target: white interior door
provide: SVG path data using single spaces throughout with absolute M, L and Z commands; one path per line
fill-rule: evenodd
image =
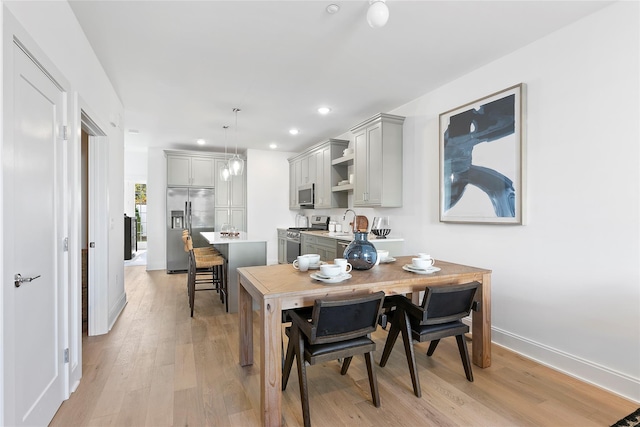
M 105 136 L 90 135 L 89 139 L 88 184 L 89 188 L 88 195 L 88 236 L 89 240 L 88 257 L 88 302 L 89 306 L 88 321 L 88 335 L 94 335 L 106 334 L 109 330 L 108 313 L 109 305 L 108 282 L 109 275 L 108 236 L 109 229 L 108 182 L 108 142 Z
M 63 198 L 63 152 L 62 127 L 64 123 L 65 93 L 21 48 L 14 44 L 12 53 L 14 66 L 12 74 L 13 111 L 12 122 L 4 125 L 12 127 L 12 138 L 4 141 L 4 202 L 3 245 L 6 277 L 20 274 L 25 282 L 4 279 L 4 326 L 5 422 L 14 425 L 48 425 L 65 397 L 66 370 L 64 356 L 64 310 Z

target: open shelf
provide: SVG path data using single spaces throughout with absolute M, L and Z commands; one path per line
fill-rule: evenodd
M 333 186 L 332 188 L 332 192 L 349 191 L 353 190 L 354 187 L 353 184 L 345 184 L 347 185 Z
M 347 164 L 350 162 L 353 162 L 354 158 L 354 154 L 351 154 L 349 155 L 334 159 L 331 163 L 332 165 Z

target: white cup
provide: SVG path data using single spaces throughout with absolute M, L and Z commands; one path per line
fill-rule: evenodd
M 389 256 L 389 251 L 387 250 L 377 250 L 378 259 L 379 261 L 383 261 L 387 259 Z
M 319 265 L 320 261 L 320 255 L 318 254 L 306 254 L 302 256 L 306 256 L 309 261 L 309 266 L 315 266 Z
M 340 266 L 341 268 L 341 273 L 345 274 L 350 272 L 352 270 L 352 266 L 348 261 L 347 259 L 343 258 L 336 258 L 338 259 L 334 259 L 334 264 Z
M 431 267 L 434 263 L 434 260 L 430 258 L 412 258 L 412 264 L 414 268 L 422 269 L 426 269 Z
M 301 255 L 297 257 L 297 259 L 293 261 L 293 267 L 303 272 L 307 271 L 309 268 L 309 258 L 304 255 Z
M 341 274 L 343 268 L 339 265 L 333 264 L 324 264 L 320 266 L 320 270 L 321 274 L 327 277 L 335 277 Z
M 419 258 L 432 259 L 431 255 L 427 253 L 418 253 L 418 256 Z

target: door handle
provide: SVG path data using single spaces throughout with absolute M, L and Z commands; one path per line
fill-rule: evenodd
M 22 283 L 28 283 L 42 276 L 38 275 L 34 277 L 22 277 L 20 273 L 18 273 L 14 275 L 14 283 L 15 287 L 20 287 Z

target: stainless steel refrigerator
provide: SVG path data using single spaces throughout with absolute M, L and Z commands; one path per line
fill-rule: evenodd
M 192 238 L 194 247 L 203 247 L 209 244 L 199 233 L 203 231 L 214 231 L 215 212 L 214 188 L 168 188 L 166 201 L 167 211 L 167 272 L 170 273 L 187 271 L 188 265 L 188 254 L 184 250 L 184 245 L 182 239 L 182 230 L 188 229 Z

